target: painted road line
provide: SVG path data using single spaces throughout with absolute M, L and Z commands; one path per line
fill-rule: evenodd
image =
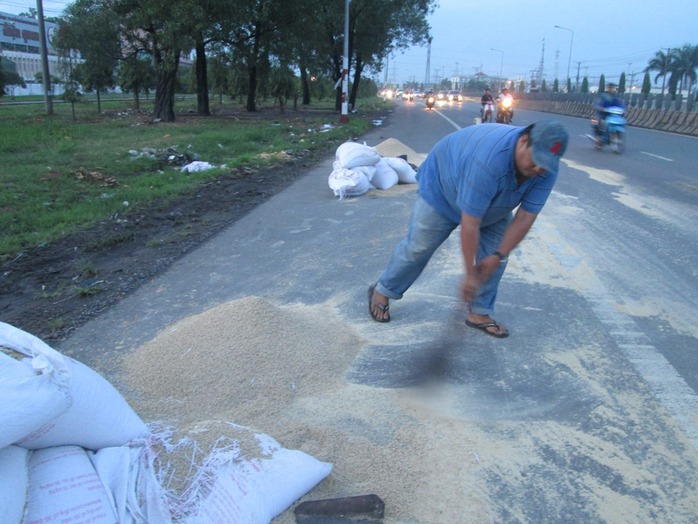
M 462 128 L 457 123 L 452 120 L 440 111 L 434 109 L 434 111 L 451 124 L 456 130 L 460 130 Z
M 698 450 L 698 428 L 696 416 L 698 412 L 698 397 L 677 371 L 640 329 L 624 330 L 617 330 L 617 326 L 621 324 L 625 326 L 636 323 L 630 316 L 620 312 L 612 305 L 614 301 L 605 288 L 600 287 L 586 291 L 582 294 L 590 304 L 598 319 L 609 328 L 609 333 L 635 369 L 649 385 L 660 402 L 668 411 L 694 445 Z
M 673 162 L 674 160 L 670 158 L 665 157 L 658 155 L 643 151 L 640 151 L 640 153 L 648 156 L 662 160 L 669 162 Z

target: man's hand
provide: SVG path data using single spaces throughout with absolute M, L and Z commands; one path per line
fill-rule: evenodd
M 465 303 L 471 303 L 474 299 L 478 289 L 479 289 L 480 283 L 477 275 L 468 274 L 462 279 L 461 286 L 461 294 L 463 299 Z
M 481 260 L 480 264 L 476 266 L 473 274 L 469 274 L 462 280 L 461 289 L 461 293 L 464 301 L 469 303 L 473 301 L 478 290 L 482 285 L 488 281 L 491 276 L 497 269 L 501 262 L 499 256 L 495 255 L 490 255 Z
M 482 259 L 477 268 L 477 273 L 478 279 L 481 285 L 487 282 L 491 276 L 497 269 L 502 261 L 498 255 L 490 255 Z

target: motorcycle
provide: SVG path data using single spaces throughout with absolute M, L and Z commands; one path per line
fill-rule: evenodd
M 482 117 L 482 122 L 484 123 L 488 122 L 492 122 L 494 111 L 494 103 L 490 101 L 483 104 L 481 109 Z
M 594 141 L 596 149 L 601 150 L 605 144 L 609 146 L 611 150 L 617 154 L 623 153 L 625 146 L 625 140 L 627 120 L 625 118 L 625 110 L 623 107 L 614 106 L 605 108 L 606 117 L 601 121 L 595 118 L 592 119 L 592 127 L 595 135 L 585 135 Z
M 426 103 L 425 101 L 428 110 L 430 110 L 434 108 L 436 101 L 436 99 L 434 95 L 429 95 L 426 99 Z
M 496 122 L 499 123 L 510 124 L 513 116 L 513 112 L 512 108 L 513 104 L 513 97 L 507 96 L 500 100 L 497 110 L 496 118 Z

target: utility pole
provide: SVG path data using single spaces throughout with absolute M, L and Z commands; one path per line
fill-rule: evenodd
M 345 18 L 344 33 L 343 60 L 342 83 L 342 101 L 340 123 L 348 123 L 349 120 L 348 115 L 348 80 L 349 56 L 348 58 L 349 50 L 349 6 L 350 0 L 345 0 Z M 42 0 L 36 0 L 39 2 Z
M 580 72 L 581 62 L 578 62 L 577 72 L 576 81 L 575 91 L 578 92 L 579 92 L 579 84 Z
M 48 58 L 48 54 L 46 34 L 44 19 L 42 0 L 37 0 L 37 12 L 39 29 L 41 58 L 42 68 L 45 103 L 45 107 L 47 115 L 53 115 L 53 106 Z
M 429 37 L 428 42 L 427 57 L 425 77 L 424 86 L 425 89 L 429 86 L 431 82 L 430 78 L 430 63 L 431 49 L 432 37 Z

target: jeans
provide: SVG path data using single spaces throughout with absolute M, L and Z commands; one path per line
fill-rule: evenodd
M 409 222 L 407 235 L 396 248 L 376 286 L 376 291 L 390 299 L 396 300 L 401 298 L 406 291 L 417 279 L 437 249 L 450 235 L 458 225 L 442 216 L 420 196 L 418 196 Z M 506 260 L 503 260 L 487 282 L 481 286 L 470 307 L 470 311 L 477 314 L 493 315 L 499 283 L 506 267 Z M 481 228 L 477 257 L 477 262 L 496 251 L 507 228 L 512 219 L 511 215 L 491 225 Z

